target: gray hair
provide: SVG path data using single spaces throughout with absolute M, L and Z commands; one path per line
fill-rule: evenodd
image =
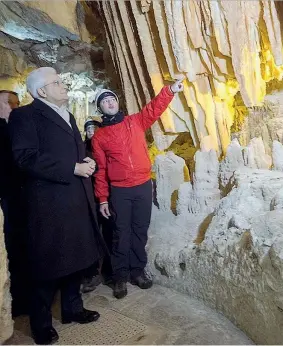
M 56 70 L 54 68 L 48 67 L 42 67 L 32 71 L 27 77 L 26 82 L 27 89 L 30 94 L 31 94 L 33 98 L 38 98 L 40 97 L 37 91 L 37 89 L 41 88 L 45 85 L 46 81 L 46 77 L 49 73 L 53 73 L 57 74 Z

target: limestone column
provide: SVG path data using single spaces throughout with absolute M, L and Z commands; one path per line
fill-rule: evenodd
M 13 332 L 13 324 L 11 312 L 11 306 L 10 285 L 8 269 L 8 265 L 7 254 L 4 241 L 3 222 L 4 220 L 1 208 L 0 209 L 0 264 L 1 262 L 0 269 L 0 344 L 2 344 L 12 336 Z

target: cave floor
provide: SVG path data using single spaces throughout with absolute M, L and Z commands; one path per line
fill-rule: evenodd
M 121 300 L 116 300 L 112 295 L 112 290 L 107 286 L 101 285 L 94 291 L 84 295 L 85 307 L 91 309 L 99 311 L 101 315 L 100 319 L 92 324 L 82 325 L 77 324 L 63 325 L 59 322 L 59 304 L 55 302 L 53 311 L 54 321 L 54 326 L 57 330 L 60 338 L 58 344 L 64 345 L 81 344 L 85 345 L 110 344 L 146 345 L 153 344 L 204 344 L 225 345 L 254 344 L 249 338 L 222 315 L 212 310 L 196 300 L 172 290 L 155 284 L 150 290 L 142 290 L 128 284 L 128 296 Z M 34 344 L 30 336 L 28 320 L 27 316 L 21 316 L 15 320 L 14 335 L 6 344 Z

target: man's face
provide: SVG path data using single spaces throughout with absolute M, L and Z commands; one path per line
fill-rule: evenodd
M 88 127 L 87 125 L 86 131 L 86 135 L 88 139 L 91 139 L 93 137 L 95 130 L 95 126 L 93 125 L 89 125 Z
M 108 96 L 104 98 L 103 98 L 101 102 L 100 101 L 100 106 L 99 106 L 103 114 L 112 115 L 114 115 L 118 113 L 119 109 L 119 104 L 117 100 L 114 96 Z
M 9 93 L 0 93 L 0 118 L 4 119 L 7 121 L 8 121 L 11 111 L 11 110 L 19 107 L 19 100 L 17 96 L 13 94 Z
M 63 83 L 60 77 L 55 73 L 50 73 L 46 76 L 45 81 L 45 85 L 42 87 L 38 89 L 38 94 L 43 98 L 50 102 L 60 106 L 67 103 L 68 99 L 67 90 L 67 88 Z
M 8 94 L 8 102 L 12 110 L 19 107 L 20 103 L 18 96 L 13 94 Z

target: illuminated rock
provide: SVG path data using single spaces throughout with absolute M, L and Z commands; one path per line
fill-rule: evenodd
M 11 306 L 10 285 L 8 269 L 7 253 L 5 248 L 3 226 L 3 216 L 1 208 L 0 211 L 0 258 L 1 262 L 0 271 L 0 343 L 2 344 L 8 339 L 12 336 L 13 330 L 13 324 L 11 312 Z
M 226 187 L 233 175 L 236 170 L 240 168 L 244 167 L 243 150 L 239 143 L 237 139 L 234 139 L 228 147 L 227 150 L 225 158 L 220 162 L 219 173 L 219 175 L 222 187 Z
M 106 75 L 103 69 L 103 54 L 107 54 L 107 48 L 103 51 L 102 47 L 95 39 L 93 35 L 94 30 L 87 32 L 85 21 L 87 16 L 97 23 L 96 33 L 100 32 L 99 22 L 93 13 L 89 13 L 85 3 L 74 0 L 68 1 L 63 0 L 59 2 L 52 0 L 45 2 L 40 1 L 18 2 L 0 2 L 0 25 L 1 29 L 0 56 L 1 61 L 0 68 L 0 83 L 1 89 L 13 90 L 19 93 L 19 97 L 22 105 L 29 103 L 33 100 L 26 91 L 25 82 L 26 76 L 32 69 L 42 66 L 50 66 L 55 68 L 69 87 L 70 109 L 76 116 L 80 130 L 83 131 L 84 120 L 93 114 L 91 103 L 98 89 L 107 86 L 110 79 Z M 96 66 L 97 62 L 101 66 Z
M 188 213 L 190 201 L 192 196 L 193 191 L 192 190 L 192 184 L 189 182 L 183 182 L 185 183 L 181 184 L 178 190 L 177 209 L 176 207 L 177 215 L 185 215 Z
M 255 107 L 249 110 L 248 111 L 248 115 L 244 121 L 242 128 L 236 135 L 240 142 L 242 146 L 247 146 L 251 140 L 255 137 L 261 137 L 263 141 L 266 153 L 271 155 L 272 149 L 272 144 L 274 140 L 276 140 L 282 143 L 283 141 L 283 95 L 282 91 L 278 91 L 266 96 L 262 107 Z
M 148 102 L 151 94 L 157 94 L 163 85 L 183 75 L 187 76 L 183 95 L 177 96 L 161 118 L 163 135 L 189 131 L 197 148 L 204 137 L 211 136 L 211 148 L 220 153 L 225 153 L 230 141 L 230 130 L 235 117 L 234 100 L 235 94 L 239 91 L 246 107 L 262 106 L 266 92 L 266 83 L 273 79 L 282 80 L 283 73 L 282 40 L 280 25 L 281 18 L 279 6 L 272 1 L 172 1 L 149 1 L 137 2 L 132 0 L 125 4 L 106 2 L 99 6 L 105 16 L 108 40 L 111 44 L 113 61 L 120 73 L 121 80 L 125 85 L 124 89 L 128 107 L 130 112 L 135 111 L 141 99 Z M 157 124 L 152 127 L 153 137 L 160 136 L 160 129 Z M 127 49 L 123 48 L 126 41 L 129 43 Z M 138 74 L 131 73 L 135 68 Z M 120 14 L 123 20 L 119 20 Z M 254 137 L 248 139 L 247 143 Z
M 250 168 L 267 169 L 271 168 L 272 161 L 271 157 L 267 154 L 266 154 L 263 141 L 261 137 L 259 138 L 253 138 L 247 147 L 244 148 L 243 151 L 245 165 Z
M 9 35 L 17 38 L 21 40 L 29 39 L 43 42 L 49 40 L 60 38 L 64 40 L 79 40 L 80 36 L 79 29 L 77 25 L 76 10 L 77 2 L 76 0 L 66 1 L 64 0 L 60 2 L 53 0 L 47 2 L 35 1 L 30 1 L 24 4 L 20 2 L 0 2 L 0 26 L 2 31 Z
M 255 342 L 259 344 L 282 344 L 283 340 L 281 329 L 283 318 L 281 310 L 283 306 L 283 254 L 282 250 L 283 242 L 282 230 L 283 224 L 282 202 L 283 180 L 283 173 L 274 171 L 243 168 L 234 173 L 234 189 L 217 204 L 212 217 L 207 224 L 203 217 L 182 212 L 179 216 L 171 216 L 154 208 L 153 217 L 149 232 L 149 240 L 148 249 L 149 261 L 148 268 L 153 274 L 156 282 L 193 296 L 203 300 L 212 307 L 222 312 L 241 328 Z M 203 241 L 195 242 L 196 234 L 201 233 L 205 225 L 205 232 L 202 236 Z M 189 185 L 185 188 L 190 192 Z M 187 185 L 181 185 L 181 190 Z
M 208 215 L 214 211 L 216 205 L 220 198 L 220 194 L 218 177 L 219 165 L 218 159 L 215 150 L 211 150 L 206 152 L 197 151 L 195 155 L 195 172 L 193 176 L 192 188 L 190 196 L 189 201 L 188 209 L 190 213 L 195 214 L 203 214 Z
M 274 170 L 283 171 L 283 146 L 280 142 L 276 141 L 273 142 L 272 154 L 273 164 L 273 168 Z
M 185 161 L 181 158 L 177 156 L 172 152 L 169 152 L 164 155 L 159 155 L 156 157 L 154 170 L 156 175 L 156 186 L 157 200 L 160 210 L 165 211 L 169 211 L 176 208 L 177 192 L 181 184 L 182 184 L 186 181 L 185 170 L 186 169 Z M 174 192 L 176 195 L 175 197 Z

